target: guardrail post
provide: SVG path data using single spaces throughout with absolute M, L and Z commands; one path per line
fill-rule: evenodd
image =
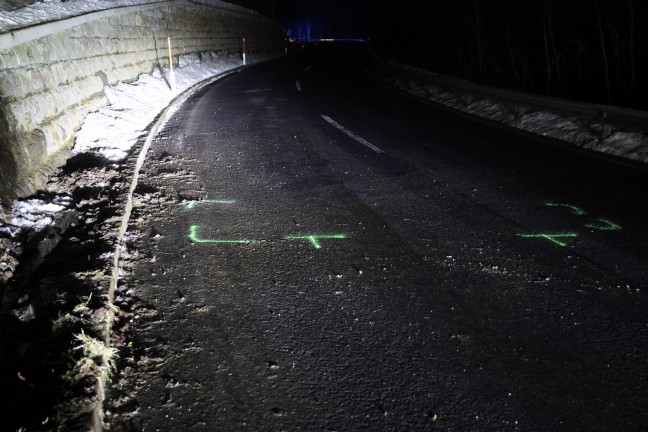
M 604 140 L 610 136 L 612 132 L 612 125 L 609 123 L 607 123 L 608 115 L 608 111 L 604 111 L 600 113 L 603 120 L 602 124 L 601 139 L 602 140 Z
M 529 108 L 518 105 L 516 108 L 516 113 L 515 111 L 516 117 L 518 119 L 524 116 L 529 110 Z
M 473 95 L 470 93 L 466 93 L 464 97 L 463 97 L 465 105 L 468 106 L 472 104 L 473 100 Z
M 246 65 L 246 40 L 244 37 L 242 40 L 242 55 L 243 65 Z

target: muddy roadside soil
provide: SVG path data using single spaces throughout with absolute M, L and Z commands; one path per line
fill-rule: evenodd
M 187 348 L 178 345 L 172 340 L 160 338 L 152 329 L 163 317 L 156 307 L 138 295 L 139 289 L 136 278 L 121 280 L 117 288 L 115 305 L 130 318 L 115 330 L 123 342 L 120 358 L 117 362 L 118 372 L 109 388 L 106 403 L 106 425 L 110 430 L 127 431 L 141 431 L 143 426 L 137 415 L 140 403 L 136 395 L 143 375 L 155 373 L 165 360 Z M 146 263 L 163 277 L 166 269 L 155 264 L 157 257 L 157 243 L 163 235 L 156 227 L 175 209 L 189 202 L 202 199 L 205 193 L 197 178 L 187 167 L 192 162 L 163 152 L 149 155 L 149 160 L 140 173 L 139 181 L 133 197 L 134 206 L 125 240 L 127 256 L 122 262 L 123 269 L 127 274 L 136 266 Z M 178 287 L 178 303 L 182 304 L 184 299 L 181 293 L 182 287 Z M 172 187 L 168 184 L 181 185 Z M 169 182 L 170 177 L 176 181 Z
M 80 154 L 69 160 L 59 173 L 51 178 L 43 190 L 24 200 L 42 208 L 53 202 L 64 205 L 65 209 L 54 216 L 37 213 L 24 215 L 6 215 L 0 223 L 0 404 L 3 408 L 3 430 L 13 431 L 88 430 L 94 422 L 93 417 L 101 410 L 98 395 L 98 379 L 112 373 L 122 340 L 115 333 L 110 348 L 104 342 L 108 326 L 111 322 L 117 328 L 129 319 L 129 312 L 117 310 L 110 306 L 107 297 L 111 276 L 112 258 L 128 185 L 132 176 L 133 158 L 115 164 L 93 154 Z M 43 220 L 51 216 L 52 224 L 43 230 L 16 227 L 16 216 Z

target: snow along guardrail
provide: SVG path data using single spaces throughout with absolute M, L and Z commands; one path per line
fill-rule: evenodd
M 87 115 L 111 103 L 105 89 L 120 82 L 133 82 L 141 75 L 169 66 L 166 47 L 167 35 L 172 37 L 174 61 L 177 65 L 179 57 L 191 54 L 211 57 L 228 57 L 239 52 L 242 37 L 246 38 L 248 52 L 279 52 L 284 45 L 283 31 L 277 22 L 254 12 L 215 0 L 147 2 L 140 0 L 122 0 L 119 8 L 92 12 L 58 21 L 35 25 L 0 35 L 0 204 L 7 206 L 13 198 L 30 194 L 43 185 L 47 177 L 70 156 L 76 133 Z M 18 11 L 3 14 L 5 18 L 22 13 Z M 72 6 L 80 2 L 64 2 L 61 7 Z
M 582 102 L 504 89 L 478 84 L 465 80 L 445 76 L 392 61 L 386 61 L 372 55 L 378 78 L 401 91 L 474 115 L 538 134 L 574 144 L 581 147 L 648 164 L 648 112 L 620 107 Z M 526 119 L 532 113 L 536 113 L 535 118 Z

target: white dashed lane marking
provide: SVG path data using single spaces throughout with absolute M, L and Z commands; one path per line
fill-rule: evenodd
M 368 148 L 379 154 L 384 153 L 384 151 L 378 147 L 372 144 L 363 138 L 357 135 L 344 127 L 328 116 L 324 115 L 321 115 L 322 118 L 335 127 L 347 135 Z

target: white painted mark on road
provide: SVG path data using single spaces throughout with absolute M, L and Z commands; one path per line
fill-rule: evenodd
M 299 80 L 298 79 L 295 83 L 297 90 L 301 92 L 302 90 L 301 84 Z
M 321 115 L 322 118 L 335 127 L 350 137 L 377 153 L 384 153 L 384 151 L 378 147 L 372 144 L 363 138 L 357 135 L 338 123 L 328 116 L 324 115 Z
M 308 66 L 308 67 L 304 69 L 304 72 L 307 72 L 311 70 L 312 68 L 312 66 Z

